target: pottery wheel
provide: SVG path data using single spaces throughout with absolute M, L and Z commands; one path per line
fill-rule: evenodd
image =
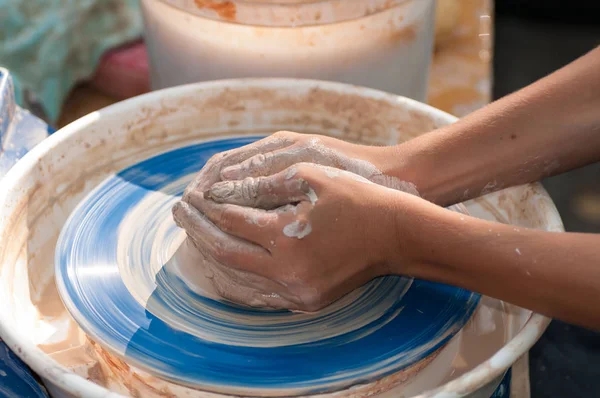
M 89 337 L 130 364 L 157 376 L 181 384 L 213 392 L 259 396 L 300 395 L 339 390 L 353 385 L 371 382 L 414 365 L 433 354 L 460 330 L 471 316 L 479 300 L 479 295 L 459 288 L 400 277 L 379 278 L 351 293 L 329 307 L 315 314 L 247 308 L 191 289 L 179 277 L 177 252 L 186 234 L 175 226 L 170 210 L 192 178 L 213 154 L 253 142 L 258 137 L 244 137 L 202 142 L 155 156 L 106 179 L 79 204 L 65 224 L 57 245 L 56 260 L 56 276 L 59 292 L 68 310 Z

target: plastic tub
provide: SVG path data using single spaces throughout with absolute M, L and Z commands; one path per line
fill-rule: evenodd
M 384 145 L 404 141 L 454 121 L 454 117 L 418 102 L 377 91 L 343 84 L 303 80 L 273 79 L 243 79 L 188 85 L 151 93 L 119 103 L 79 119 L 42 142 L 17 163 L 3 179 L 0 194 L 0 299 L 4 306 L 0 314 L 0 336 L 19 357 L 41 376 L 49 390 L 56 396 L 106 397 L 111 395 L 216 397 L 216 395 L 174 385 L 140 372 L 89 342 L 68 316 L 57 295 L 54 283 L 54 249 L 59 232 L 70 212 L 86 194 L 109 174 L 157 153 L 198 141 L 228 135 L 265 134 L 280 130 L 325 134 L 353 141 Z M 434 390 L 424 392 L 416 386 L 391 395 L 451 397 L 473 396 L 489 398 L 508 369 L 537 341 L 549 322 L 548 318 L 505 304 L 503 311 L 506 316 L 506 344 L 485 361 Z M 465 204 L 474 216 L 525 227 L 556 231 L 564 230 L 559 215 L 549 196 L 538 183 L 502 190 Z M 393 375 L 376 382 L 327 395 L 331 397 L 359 397 L 387 391 L 402 382 L 403 378 Z M 434 372 L 431 364 L 421 372 Z

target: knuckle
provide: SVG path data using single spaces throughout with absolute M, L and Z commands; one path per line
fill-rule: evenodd
M 308 179 L 312 173 L 313 168 L 310 163 L 304 162 L 300 163 L 299 163 L 295 166 L 297 170 L 296 175 L 297 178 Z
M 314 135 L 306 135 L 302 137 L 302 140 L 305 145 L 310 148 L 315 148 L 319 146 L 321 146 L 321 137 Z
M 257 193 L 265 193 L 269 194 L 273 193 L 273 185 L 270 178 L 262 176 L 257 178 L 256 179 L 256 187 Z
M 243 199 L 248 200 L 255 199 L 258 195 L 258 180 L 252 177 L 246 177 L 241 184 L 241 195 Z
M 247 168 L 257 168 L 262 167 L 265 163 L 266 158 L 265 154 L 261 153 L 258 154 L 250 158 L 247 165 Z
M 271 152 L 267 152 L 263 154 L 262 155 L 262 166 L 265 167 L 269 167 L 272 165 L 274 158 L 274 154 Z
M 285 130 L 282 130 L 275 132 L 272 136 L 276 138 L 284 138 L 291 139 L 296 138 L 299 134 L 297 133 Z
M 213 165 L 221 161 L 228 156 L 230 152 L 228 151 L 224 152 L 218 153 L 210 157 L 206 164 L 209 165 Z
M 261 171 L 267 168 L 272 164 L 274 156 L 272 152 L 267 152 L 265 153 L 260 153 L 255 155 L 249 159 L 245 163 L 244 161 L 243 167 L 245 171 Z
M 300 163 L 297 167 L 297 171 L 294 177 L 297 180 L 305 181 L 309 186 L 314 188 L 319 184 L 317 183 L 321 180 L 321 176 L 319 172 L 319 168 L 314 165 L 306 163 Z

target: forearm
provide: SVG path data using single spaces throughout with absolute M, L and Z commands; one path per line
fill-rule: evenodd
M 386 173 L 414 183 L 423 197 L 441 205 L 447 205 L 476 197 L 507 187 L 534 181 L 600 160 L 600 46 L 566 67 L 524 89 L 491 104 L 454 124 L 390 149 L 390 166 Z
M 418 236 L 427 237 L 415 245 L 421 254 L 415 263 L 397 271 L 419 278 L 452 284 L 512 303 L 545 315 L 600 330 L 600 235 L 544 232 L 489 222 L 439 209 L 431 212 L 418 226 Z

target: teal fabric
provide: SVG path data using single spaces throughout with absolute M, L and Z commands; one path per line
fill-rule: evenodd
M 14 77 L 17 90 L 17 100 L 22 106 L 25 93 L 34 95 L 52 123 L 58 118 L 63 101 L 76 83 L 90 77 L 93 73 L 103 53 L 109 49 L 139 38 L 142 33 L 142 20 L 138 0 L 0 0 L 0 65 L 9 69 Z

